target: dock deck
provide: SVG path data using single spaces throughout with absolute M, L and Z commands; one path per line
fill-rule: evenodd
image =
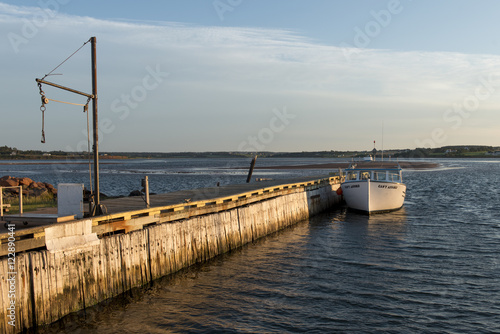
M 150 195 L 150 208 L 202 201 L 209 201 L 218 198 L 223 198 L 235 196 L 241 196 L 248 193 L 251 193 L 257 190 L 272 187 L 280 187 L 287 184 L 292 184 L 310 182 L 320 179 L 330 177 L 325 175 L 321 176 L 312 176 L 289 179 L 282 179 L 240 184 L 226 185 L 215 187 L 211 187 L 188 190 L 184 190 L 168 193 Z M 107 211 L 107 214 L 114 214 L 127 211 L 141 210 L 146 208 L 144 199 L 140 196 L 133 196 L 129 197 L 125 197 L 106 199 L 101 201 Z

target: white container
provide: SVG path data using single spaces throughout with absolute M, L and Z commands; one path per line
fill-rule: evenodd
M 83 198 L 84 184 L 76 184 L 64 183 L 62 184 L 58 184 L 58 215 L 59 217 L 72 215 L 76 215 L 76 218 L 79 219 L 83 218 L 84 214 L 83 207 Z

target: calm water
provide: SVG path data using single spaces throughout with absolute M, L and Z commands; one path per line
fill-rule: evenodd
M 392 213 L 367 216 L 340 209 L 318 216 L 211 261 L 158 281 L 150 289 L 142 289 L 84 314 L 69 317 L 42 331 L 48 333 L 301 333 L 500 333 L 500 165 L 497 161 L 441 160 L 443 168 L 429 171 L 405 171 L 403 175 L 408 186 L 407 199 L 403 209 Z M 191 185 L 223 178 L 229 181 L 245 179 L 246 171 L 229 170 L 220 172 L 206 161 L 195 161 L 183 170 L 194 173 L 167 175 L 160 169 L 157 177 L 172 177 L 183 182 L 186 178 Z M 130 171 L 121 173 L 116 165 L 117 174 L 110 173 L 109 178 L 135 177 Z M 302 172 L 281 171 L 274 177 L 289 177 Z M 148 163 L 137 161 L 138 172 Z M 250 161 L 238 161 L 245 167 Z M 169 189 L 178 185 L 165 185 Z M 224 165 L 229 161 L 218 161 Z
M 218 183 L 222 185 L 241 183 L 246 182 L 249 167 L 252 159 L 236 158 L 232 159 L 191 159 L 125 160 L 100 160 L 100 191 L 109 196 L 127 196 L 132 190 L 141 189 L 141 179 L 148 175 L 151 192 L 160 193 L 214 186 Z M 28 177 L 38 182 L 46 182 L 56 185 L 60 183 L 83 183 L 86 188 L 90 188 L 88 161 L 78 161 L 74 163 L 62 163 L 40 164 L 40 161 L 29 161 L 22 165 L 17 165 L 20 161 L 6 161 L 0 160 L 0 177 L 7 175 L 15 177 Z M 306 175 L 321 175 L 328 174 L 332 170 L 266 170 L 254 169 L 253 178 L 269 178 L 278 179 L 289 178 Z M 319 159 L 257 159 L 257 167 L 283 165 L 281 166 L 330 162 L 335 160 Z

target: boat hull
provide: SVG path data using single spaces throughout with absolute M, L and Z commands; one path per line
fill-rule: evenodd
M 342 192 L 347 205 L 349 208 L 369 213 L 391 211 L 399 209 L 403 206 L 406 193 L 406 186 L 402 183 L 373 181 L 369 180 L 362 180 L 347 182 L 342 184 Z

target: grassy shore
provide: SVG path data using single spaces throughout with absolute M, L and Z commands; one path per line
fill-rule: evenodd
M 22 203 L 23 205 L 23 212 L 27 212 L 34 211 L 41 208 L 52 207 L 57 207 L 57 200 L 54 196 L 50 194 L 34 197 L 23 197 Z M 3 204 L 10 204 L 7 214 L 15 214 L 19 213 L 19 197 L 11 198 L 3 198 Z

